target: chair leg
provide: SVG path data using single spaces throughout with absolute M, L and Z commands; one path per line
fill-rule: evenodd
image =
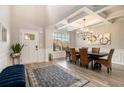
M 82 66 L 81 62 L 80 65 L 81 66 Z
M 75 64 L 75 61 L 72 60 L 72 64 Z
M 112 68 L 110 66 L 110 71 L 112 71 Z
M 110 72 L 110 68 L 107 68 L 107 73 L 109 73 Z
M 88 65 L 86 65 L 87 70 L 88 69 Z
M 94 62 L 92 60 L 91 64 L 91 68 L 94 69 Z
M 88 65 L 85 65 L 84 63 L 83 67 L 86 67 L 84 68 L 88 69 Z
M 78 62 L 75 61 L 74 63 L 76 64 Z
M 112 68 L 110 67 L 109 68 L 108 66 L 107 71 L 109 74 L 112 70 Z
M 94 65 L 94 69 L 98 70 L 98 63 L 95 63 Z
M 102 65 L 100 64 L 99 63 L 98 69 L 101 70 Z
M 77 65 L 79 64 L 79 59 L 76 61 Z
M 75 63 L 72 59 L 72 64 L 76 64 Z

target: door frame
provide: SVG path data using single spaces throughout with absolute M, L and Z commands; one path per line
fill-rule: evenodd
M 22 45 L 23 40 L 22 42 L 22 36 L 23 32 L 28 32 L 26 33 L 30 32 L 34 32 L 38 34 L 38 38 L 37 41 L 38 39 L 37 43 L 39 47 L 39 33 L 42 34 L 44 32 L 42 31 L 35 30 L 29 29 L 20 29 L 19 34 L 19 41 Z M 40 52 L 43 50 L 38 47 L 38 50 L 37 53 L 38 51 L 37 56 L 37 62 L 41 62 L 45 59 L 40 59 L 39 56 L 39 54 L 42 54 Z M 21 57 L 21 63 L 27 64 L 28 63 L 34 63 L 32 62 L 23 62 L 23 57 Z

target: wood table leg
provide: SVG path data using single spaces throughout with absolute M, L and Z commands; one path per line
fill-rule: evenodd
M 94 60 L 92 60 L 91 63 L 91 68 L 94 69 Z

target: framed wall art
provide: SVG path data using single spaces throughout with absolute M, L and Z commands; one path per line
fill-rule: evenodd
M 0 22 L 0 41 L 2 41 L 2 26 Z
M 1 27 L 2 37 L 2 42 L 7 42 L 7 28 L 4 28 L 6 27 L 2 25 Z
M 111 43 L 111 34 L 106 32 L 107 33 L 94 34 L 89 37 L 88 38 L 89 44 L 100 45 L 110 45 Z

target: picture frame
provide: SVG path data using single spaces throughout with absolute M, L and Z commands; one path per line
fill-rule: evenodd
M 94 45 L 111 45 L 111 33 L 105 32 L 104 33 L 96 34 L 91 35 L 88 39 L 89 42 L 87 43 Z
M 2 43 L 2 24 L 0 22 L 0 40 Z
M 7 42 L 7 28 L 6 27 L 2 25 L 1 28 L 2 40 L 1 38 L 2 42 Z

